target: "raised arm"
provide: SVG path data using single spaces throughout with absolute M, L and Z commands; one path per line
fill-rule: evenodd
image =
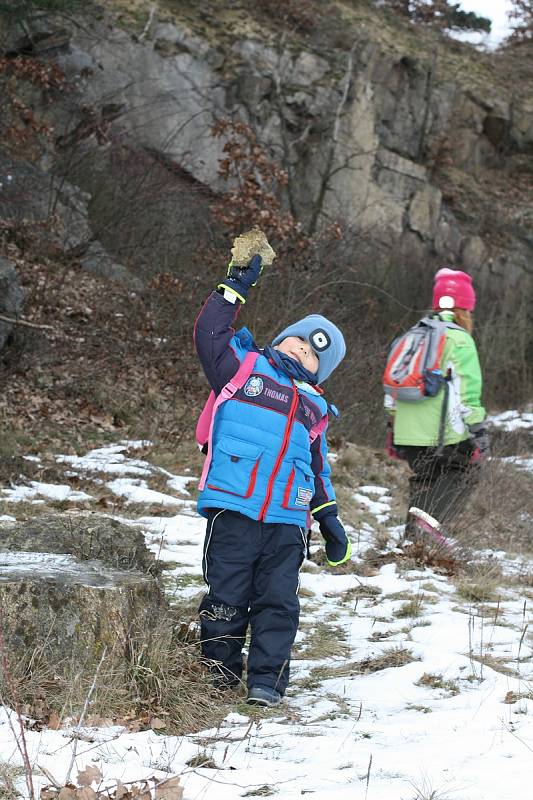
M 236 373 L 240 363 L 233 341 L 235 332 L 232 326 L 242 305 L 246 300 L 249 288 L 255 284 L 261 271 L 262 258 L 256 254 L 245 268 L 236 267 L 230 262 L 226 277 L 213 293 L 207 299 L 196 320 L 194 328 L 194 343 L 206 376 L 213 390 L 217 395 L 224 386 Z

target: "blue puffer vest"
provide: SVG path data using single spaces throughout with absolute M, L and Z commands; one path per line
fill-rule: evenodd
M 199 497 L 198 510 L 204 517 L 211 508 L 229 509 L 268 523 L 285 523 L 306 526 L 311 499 L 334 501 L 335 497 L 330 481 L 325 436 L 317 443 L 318 453 L 312 458 L 309 432 L 327 413 L 327 403 L 318 391 L 307 384 L 297 384 L 270 363 L 264 355 L 260 355 L 250 376 L 243 387 L 231 398 L 220 406 L 216 415 L 213 432 L 213 455 L 205 486 Z M 237 333 L 230 344 L 240 364 L 249 350 Z

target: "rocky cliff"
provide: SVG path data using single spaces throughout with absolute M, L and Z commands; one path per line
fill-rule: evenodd
M 217 171 L 224 141 L 212 139 L 211 126 L 215 117 L 230 116 L 247 120 L 290 172 L 287 203 L 306 224 L 337 218 L 390 244 L 400 241 L 432 250 L 445 259 L 462 260 L 468 269 L 500 271 L 505 262 L 507 279 L 528 270 L 531 214 L 519 198 L 509 201 L 505 247 L 496 248 L 492 233 L 455 197 L 462 178 L 473 187 L 483 171 L 512 169 L 513 158 L 533 153 L 533 104 L 527 82 L 514 79 L 508 63 L 434 34 L 424 34 L 359 2 L 332 4 L 328 31 L 304 36 L 284 29 L 245 2 L 163 3 L 153 15 L 147 1 L 116 8 L 114 15 L 92 14 L 79 25 L 70 24 L 64 52 L 53 53 L 73 88 L 61 102 L 41 112 L 54 120 L 62 146 L 96 137 L 99 127 L 106 127 L 106 142 L 118 137 L 159 153 L 214 190 L 223 189 Z

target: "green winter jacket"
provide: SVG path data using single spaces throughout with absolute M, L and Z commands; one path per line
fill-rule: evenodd
M 444 376 L 450 369 L 449 394 L 443 445 L 454 444 L 469 438 L 469 426 L 482 422 L 485 417 L 485 410 L 481 404 L 482 380 L 477 350 L 472 336 L 463 329 L 451 329 L 447 330 L 440 368 Z M 385 405 L 388 411 L 394 414 L 394 444 L 435 447 L 439 445 L 439 429 L 445 392 L 443 387 L 435 397 L 428 397 L 418 402 L 392 401 L 390 397 L 386 398 Z M 443 321 L 454 322 L 453 312 L 441 312 L 439 316 Z

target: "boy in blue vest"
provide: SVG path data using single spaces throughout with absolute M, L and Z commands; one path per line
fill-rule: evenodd
M 230 264 L 226 278 L 207 299 L 195 323 L 194 340 L 206 376 L 216 395 L 231 380 L 250 351 L 259 353 L 247 381 L 217 409 L 213 424 L 209 465 L 198 503 L 198 512 L 208 519 L 203 556 L 203 571 L 208 590 L 200 605 L 202 653 L 211 663 L 219 685 L 231 687 L 240 683 L 243 668 L 242 651 L 248 626 L 252 629 L 247 666 L 248 703 L 270 707 L 279 704 L 288 684 L 290 655 L 299 622 L 299 571 L 305 556 L 309 512 L 318 522 L 324 538 L 327 562 L 333 567 L 349 560 L 352 548 L 337 514 L 335 495 L 330 479 L 325 433 L 328 406 L 319 385 L 329 377 L 345 355 L 345 341 L 338 327 L 320 315 L 310 315 L 286 328 L 266 347 L 259 351 L 246 327 L 236 334 L 231 326 L 261 271 L 261 256 L 255 255 L 244 270 Z

